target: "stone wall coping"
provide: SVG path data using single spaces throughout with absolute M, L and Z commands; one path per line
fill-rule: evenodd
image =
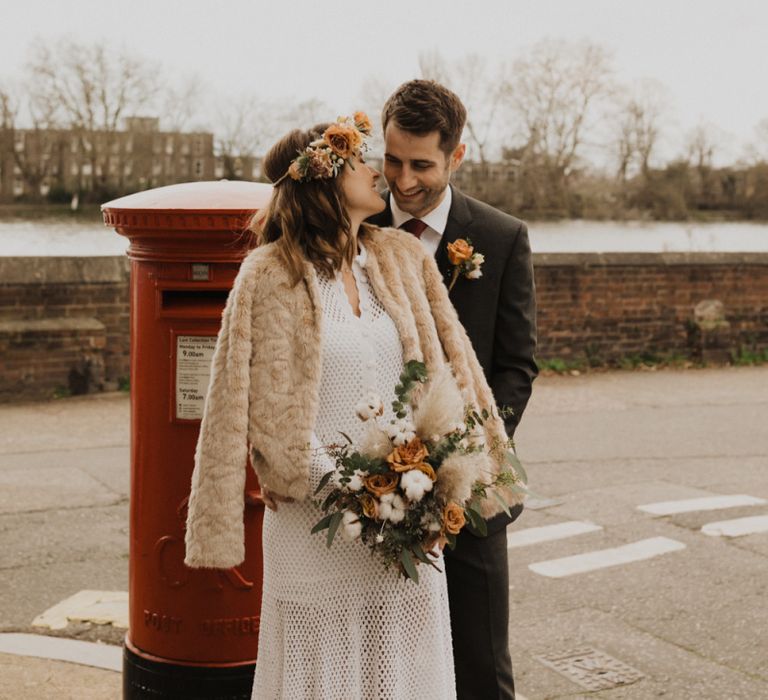
M 74 283 L 104 283 L 127 282 L 129 278 L 130 262 L 126 256 L 86 257 L 46 257 L 22 256 L 0 257 L 0 284 L 7 285 L 13 284 L 27 285 Z
M 0 284 L 8 285 L 12 284 L 25 285 L 75 283 L 103 283 L 128 282 L 131 263 L 125 255 L 115 256 L 87 257 L 22 256 L 0 257 Z M 533 266 L 550 267 L 668 266 L 688 265 L 693 266 L 726 265 L 768 265 L 768 253 L 762 252 L 725 253 L 675 252 L 646 253 L 634 252 L 613 252 L 609 253 L 533 253 Z
M 764 252 L 613 252 L 609 253 L 533 253 L 533 266 L 589 267 L 628 266 L 673 266 L 682 265 L 697 266 L 720 265 L 768 265 L 768 253 Z
M 0 320 L 0 335 L 10 335 L 22 333 L 49 333 L 79 331 L 94 332 L 106 332 L 106 326 L 97 319 L 86 317 L 57 317 L 59 318 L 36 319 L 22 319 Z

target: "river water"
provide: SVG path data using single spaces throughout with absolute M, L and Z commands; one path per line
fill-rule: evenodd
M 706 224 L 572 221 L 557 222 L 534 222 L 529 225 L 531 245 L 534 252 L 542 253 L 611 252 L 768 252 L 768 224 L 738 223 L 710 223 Z M 124 254 L 128 240 L 98 222 L 93 223 L 42 219 L 33 221 L 0 221 L 0 256 L 107 256 Z

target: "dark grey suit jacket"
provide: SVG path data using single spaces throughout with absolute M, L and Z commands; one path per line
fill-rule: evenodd
M 539 372 L 534 357 L 536 345 L 536 316 L 535 293 L 531 255 L 526 225 L 521 221 L 490 206 L 467 196 L 452 187 L 452 202 L 446 227 L 435 257 L 447 286 L 450 281 L 452 269 L 447 253 L 447 245 L 459 238 L 469 239 L 475 251 L 485 256 L 481 279 L 471 280 L 460 276 L 450 293 L 450 297 L 467 332 L 499 407 L 511 407 L 515 413 L 505 421 L 508 434 L 512 437 L 530 397 L 533 381 Z M 368 221 L 379 226 L 393 225 L 388 192 L 384 194 L 388 208 Z

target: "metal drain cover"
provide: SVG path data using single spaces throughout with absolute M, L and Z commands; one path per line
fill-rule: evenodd
M 633 683 L 644 677 L 641 672 L 614 658 L 605 653 L 588 647 L 536 656 L 537 660 L 588 690 L 603 690 Z

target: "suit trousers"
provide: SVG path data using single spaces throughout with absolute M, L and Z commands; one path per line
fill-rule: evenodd
M 511 660 L 508 647 L 509 600 L 509 583 L 506 526 L 511 520 L 504 513 L 488 522 L 488 536 L 478 537 L 464 530 L 458 536 L 455 550 L 445 549 L 445 562 L 449 599 L 458 700 L 514 700 L 515 694 Z M 511 510 L 515 519 L 522 510 L 522 505 Z

